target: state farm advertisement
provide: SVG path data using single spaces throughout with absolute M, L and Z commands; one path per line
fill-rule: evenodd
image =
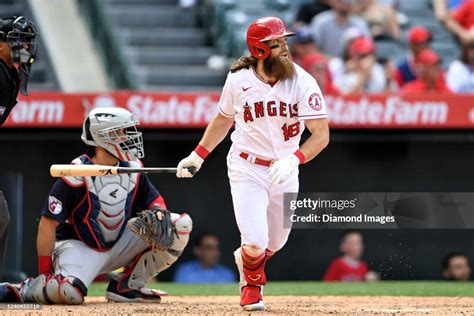
M 86 114 L 94 107 L 125 107 L 137 115 L 143 128 L 204 128 L 216 113 L 219 96 L 218 92 L 200 93 L 151 93 L 128 91 L 94 94 L 67 94 L 56 92 L 31 93 L 30 97 L 21 97 L 2 128 L 15 127 L 55 127 L 59 128 L 80 127 Z M 395 95 L 325 96 L 330 125 L 334 128 L 404 128 L 437 129 L 441 128 L 470 129 L 474 127 L 474 96 L 460 95 L 424 95 L 405 96 Z

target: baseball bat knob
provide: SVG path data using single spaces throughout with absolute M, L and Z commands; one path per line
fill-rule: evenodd
M 190 175 L 193 175 L 193 177 L 196 173 L 196 167 L 192 166 L 188 167 L 187 168 L 188 172 L 192 174 Z

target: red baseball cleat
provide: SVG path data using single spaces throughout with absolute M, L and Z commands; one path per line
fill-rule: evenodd
M 241 300 L 240 304 L 243 308 L 244 311 L 265 311 L 265 306 L 263 300 L 262 294 L 263 286 L 254 286 L 248 285 L 241 288 Z

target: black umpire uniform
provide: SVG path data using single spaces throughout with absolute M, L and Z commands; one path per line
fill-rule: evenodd
M 11 49 L 11 59 L 14 65 L 9 67 L 9 61 L 5 60 L 5 56 L 0 57 L 0 126 L 4 123 L 13 108 L 17 102 L 17 97 L 19 92 L 23 95 L 27 96 L 27 89 L 28 79 L 31 73 L 31 67 L 35 58 L 37 47 L 35 40 L 37 33 L 34 24 L 23 16 L 15 17 L 17 16 L 0 19 L 0 41 L 8 43 Z
M 35 42 L 35 38 L 37 34 L 36 30 L 32 22 L 21 16 L 14 16 L 0 19 L 0 41 L 6 43 L 3 47 L 0 57 L 0 127 L 6 120 L 11 111 L 17 102 L 18 92 L 27 95 L 27 87 L 29 75 L 31 74 L 31 66 L 34 61 L 37 47 Z M 6 248 L 10 223 L 10 215 L 8 211 L 7 204 L 1 191 L 0 192 L 0 280 L 2 275 L 3 265 L 6 253 Z

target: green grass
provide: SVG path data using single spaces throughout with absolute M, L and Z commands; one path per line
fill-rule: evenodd
M 379 296 L 467 296 L 474 297 L 474 282 L 425 281 L 386 281 L 370 283 L 329 283 L 305 281 L 303 282 L 269 282 L 264 291 L 265 295 L 310 295 L 314 296 L 321 295 L 352 296 L 358 295 Z M 180 296 L 187 295 L 196 296 L 225 295 L 238 295 L 238 288 L 237 284 L 225 284 L 219 285 L 203 284 L 193 285 L 163 282 L 149 284 L 149 288 L 158 288 L 167 292 L 171 295 Z M 108 283 L 94 283 L 89 289 L 88 296 L 103 296 Z

